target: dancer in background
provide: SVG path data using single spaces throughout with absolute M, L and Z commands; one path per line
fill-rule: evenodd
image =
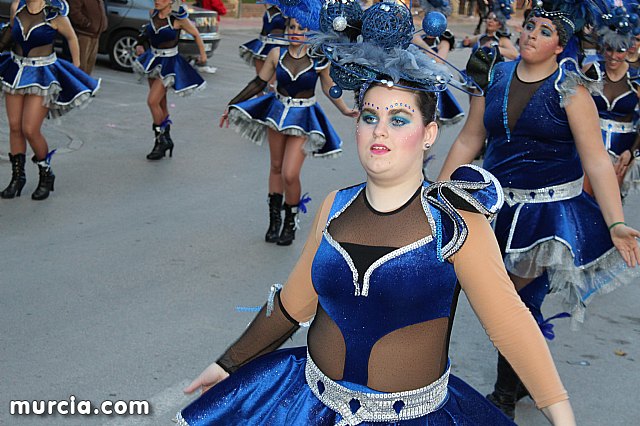
M 597 110 L 587 88 L 593 88 L 599 82 L 588 79 L 581 71 L 576 60 L 578 41 L 575 35 L 586 21 L 580 5 L 570 1 L 539 2 L 527 19 L 520 40 L 521 59 L 497 64 L 490 72 L 492 77 L 485 97 L 473 97 L 467 121 L 449 153 L 440 175 L 440 179 L 449 179 L 458 165 L 471 163 L 488 140 L 483 166 L 502 183 L 506 203 L 498 214 L 494 228 L 507 270 L 521 297 L 541 327 L 552 339 L 551 324 L 541 316 L 541 304 L 549 291 L 564 295 L 574 321 L 582 321 L 586 304 L 596 295 L 638 279 L 640 252 L 636 239 L 640 233 L 626 225 L 614 170 L 600 138 Z M 513 419 L 517 398 L 527 394 L 510 362 L 500 353 L 494 392 L 487 397 Z M 597 202 L 582 190 L 584 173 L 590 177 Z
M 497 46 L 500 52 L 501 56 L 508 60 L 512 60 L 518 57 L 519 53 L 513 44 L 510 39 L 511 34 L 507 25 L 508 20 L 512 11 L 510 4 L 507 2 L 501 4 L 495 1 L 491 11 L 486 15 L 485 22 L 485 33 L 471 37 L 465 37 L 462 43 L 463 47 L 472 47 L 472 55 L 479 47 L 490 46 Z
M 538 403 L 554 425 L 575 425 L 571 408 L 542 335 L 508 279 L 488 219 L 498 211 L 503 200 L 499 185 L 488 172 L 468 165 L 456 170 L 454 182 L 424 183 L 422 173 L 422 156 L 437 139 L 436 98 L 430 90 L 450 80 L 449 71 L 428 59 L 410 42 L 413 30 L 411 11 L 400 2 L 383 2 L 365 10 L 362 32 L 372 37 L 361 43 L 325 42 L 322 48 L 334 65 L 350 70 L 335 78 L 338 85 L 357 90 L 361 114 L 356 130 L 356 145 L 367 182 L 331 193 L 322 204 L 301 256 L 283 288 L 274 285 L 268 302 L 239 339 L 184 390 L 190 392 L 215 386 L 177 414 L 178 425 L 249 424 L 307 426 L 359 425 L 374 426 L 514 425 L 510 420 L 465 382 L 453 375 L 448 356 L 448 343 L 460 284 L 494 343 L 508 354 Z M 276 350 L 305 321 L 312 319 L 306 347 Z M 389 17 L 402 18 L 390 36 L 381 35 L 376 23 L 392 21 Z M 418 67 L 404 68 L 402 59 L 415 61 Z M 386 49 L 389 45 L 409 47 L 405 49 Z
M 12 49 L 0 55 L 0 86 L 4 97 L 9 126 L 10 158 L 12 166 L 12 180 L 0 194 L 1 198 L 8 199 L 20 196 L 26 181 L 25 166 L 27 141 L 33 151 L 32 161 L 39 167 L 39 183 L 31 197 L 35 200 L 45 200 L 54 189 L 55 176 L 51 168 L 51 158 L 55 151 L 50 151 L 46 140 L 40 131 L 45 117 L 56 118 L 77 107 L 85 106 L 98 89 L 101 82 L 92 78 L 78 68 L 80 64 L 78 41 L 68 18 L 69 6 L 64 0 L 19 0 L 11 4 L 10 26 L 4 31 L 11 35 Z M 57 58 L 54 49 L 54 41 L 58 33 L 68 41 L 73 63 Z
M 293 17 L 288 19 L 287 34 L 291 44 L 271 50 L 259 74 L 231 101 L 220 122 L 221 127 L 229 122 L 244 136 L 260 145 L 266 137 L 269 144 L 271 166 L 268 180 L 269 200 L 269 226 L 265 236 L 265 241 L 289 246 L 294 240 L 302 194 L 300 174 L 306 156 L 327 157 L 341 154 L 342 142 L 315 98 L 315 87 L 319 77 L 322 90 L 343 114 L 349 117 L 357 117 L 357 111 L 347 107 L 343 99 L 329 96 L 329 90 L 334 84 L 329 74 L 330 68 L 326 59 L 310 55 L 305 33 L 309 32 Z M 275 74 L 277 83 L 275 92 L 251 99 L 262 92 Z M 306 9 L 300 7 L 301 12 L 291 11 L 295 15 L 305 13 Z M 282 208 L 285 212 L 283 223 L 281 212 Z
M 630 190 L 637 191 L 640 186 L 640 163 L 635 159 L 639 149 L 637 128 L 638 88 L 640 84 L 638 69 L 633 67 L 627 62 L 629 49 L 635 46 L 634 30 L 639 21 L 630 22 L 625 15 L 638 13 L 637 5 L 630 4 L 627 8 L 619 7 L 612 8 L 610 17 L 603 19 L 597 29 L 600 43 L 603 47 L 604 62 L 600 62 L 600 68 L 603 72 L 603 87 L 596 91 L 593 95 L 600 119 L 600 126 L 604 144 L 614 165 L 622 197 L 626 197 Z M 593 194 L 592 186 L 587 176 L 585 180 L 585 191 Z
M 270 35 L 282 37 L 285 31 L 286 23 L 286 18 L 277 6 L 267 1 L 264 2 L 266 10 L 263 15 L 263 25 L 258 39 L 254 39 L 244 44 L 239 46 L 240 56 L 250 65 L 255 66 L 256 74 L 259 74 L 269 53 L 272 49 L 287 45 L 288 41 L 270 37 Z
M 167 104 L 167 89 L 171 86 L 177 95 L 185 96 L 204 88 L 206 83 L 198 73 L 178 52 L 178 46 L 181 30 L 185 31 L 194 37 L 199 51 L 199 64 L 206 64 L 207 58 L 203 42 L 199 32 L 188 18 L 188 14 L 185 8 L 180 5 L 180 0 L 154 0 L 154 8 L 150 14 L 150 22 L 145 26 L 136 46 L 136 52 L 139 56 L 133 64 L 134 71 L 148 79 L 149 91 L 147 101 L 153 120 L 152 129 L 155 135 L 153 150 L 145 157 L 149 160 L 159 160 L 165 157 L 167 150 L 172 157 L 174 143 L 170 135 L 171 122 Z M 150 45 L 148 49 L 144 51 L 146 43 Z

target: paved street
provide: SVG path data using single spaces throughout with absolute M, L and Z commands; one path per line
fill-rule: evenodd
M 231 343 L 249 322 L 253 314 L 235 312 L 235 306 L 261 306 L 272 283 L 285 280 L 301 249 L 316 209 L 327 192 L 364 180 L 354 147 L 354 123 L 340 114 L 322 94 L 319 100 L 344 141 L 344 155 L 337 159 L 308 159 L 303 169 L 303 190 L 312 196 L 311 213 L 302 217 L 302 230 L 292 247 L 279 247 L 263 242 L 267 219 L 268 150 L 241 139 L 233 130 L 217 128 L 225 104 L 255 76 L 237 55 L 237 45 L 253 37 L 257 30 L 224 28 L 224 39 L 210 64 L 219 68 L 216 74 L 206 76 L 208 88 L 189 99 L 170 95 L 174 157 L 151 163 L 144 158 L 153 146 L 150 115 L 146 103 L 147 86 L 130 74 L 113 71 L 103 62 L 95 74 L 103 79 L 101 93 L 87 109 L 72 113 L 59 124 L 47 122 L 45 130 L 52 148 L 59 148 L 52 164 L 56 177 L 56 191 L 43 203 L 29 199 L 37 181 L 36 166 L 27 164 L 27 185 L 20 199 L 0 201 L 0 425 L 167 425 L 177 410 L 192 399 L 180 390 Z M 555 340 L 549 344 L 581 425 L 635 425 L 640 415 L 637 387 L 640 377 L 640 282 L 598 299 L 588 310 L 586 323 L 578 333 L 570 330 L 567 320 L 557 321 Z M 461 297 L 451 342 L 452 371 L 483 393 L 490 392 L 494 380 L 496 353 L 465 299 Z M 149 400 L 153 411 L 149 417 L 65 416 L 9 416 L 9 400 L 68 400 L 71 395 L 98 403 L 104 400 Z M 6 116 L 3 107 L 0 113 L 0 184 L 3 188 L 10 178 Z M 461 124 L 442 132 L 435 147 L 431 175 L 435 176 Z M 519 403 L 517 421 L 521 425 L 548 424 L 529 399 Z M 638 196 L 625 205 L 628 222 L 640 227 Z M 544 308 L 547 315 L 558 313 L 562 308 L 552 297 Z M 469 51 L 455 51 L 450 58 L 462 66 Z M 471 21 L 460 21 L 457 31 L 468 31 Z M 304 345 L 304 333 L 297 334 L 293 344 Z M 467 106 L 466 95 L 455 93 L 459 100 Z

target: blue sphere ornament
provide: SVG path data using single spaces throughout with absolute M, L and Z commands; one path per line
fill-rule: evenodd
M 337 99 L 341 97 L 343 92 L 343 90 L 337 85 L 330 88 L 329 93 L 332 98 Z
M 414 27 L 411 12 L 407 6 L 399 2 L 383 2 L 375 4 L 367 9 L 364 13 L 362 21 L 362 36 L 364 41 L 371 43 L 386 49 L 391 49 L 395 47 L 406 49 L 410 44 L 413 37 Z
M 424 18 L 422 22 L 422 28 L 425 33 L 426 34 L 431 37 L 438 37 L 443 34 L 447 27 L 447 19 L 445 15 L 440 12 L 432 11 L 427 14 Z
M 637 23 L 639 18 L 637 14 L 630 14 L 629 17 L 629 21 L 634 24 L 636 24 Z
M 640 35 L 640 27 L 635 27 L 632 32 L 635 35 L 633 36 L 637 36 Z
M 320 11 L 320 30 L 325 33 L 332 31 L 336 31 L 341 32 L 349 26 L 356 27 L 362 19 L 363 11 L 358 1 L 354 0 L 327 0 Z
M 614 15 L 619 16 L 621 16 L 625 14 L 627 12 L 621 7 L 616 7 L 614 10 Z

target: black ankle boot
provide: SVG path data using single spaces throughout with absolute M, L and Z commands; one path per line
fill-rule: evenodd
M 265 236 L 265 241 L 271 243 L 278 242 L 280 237 L 280 230 L 282 223 L 281 211 L 282 209 L 283 195 L 278 193 L 268 194 L 269 200 L 269 227 Z
M 298 227 L 297 221 L 298 207 L 297 205 L 290 205 L 285 202 L 284 205 L 284 209 L 285 213 L 284 222 L 280 236 L 276 244 L 282 246 L 287 246 L 291 244 L 295 238 L 295 232 Z
M 50 192 L 54 191 L 54 186 L 55 176 L 51 169 L 50 164 L 51 152 L 44 160 L 38 161 L 34 155 L 31 160 L 38 165 L 39 171 L 39 182 L 37 188 L 32 194 L 31 198 L 34 200 L 43 200 L 49 197 Z
M 525 389 L 517 375 L 506 359 L 499 353 L 497 367 L 497 379 L 492 393 L 485 397 L 504 413 L 508 417 L 513 420 L 515 417 L 515 408 L 518 397 L 519 389 Z
M 12 178 L 9 184 L 4 191 L 0 192 L 0 197 L 4 199 L 11 199 L 15 197 L 20 197 L 23 188 L 26 182 L 25 167 L 25 161 L 26 159 L 25 154 L 15 154 L 17 155 L 8 154 L 12 165 Z
M 155 143 L 152 151 L 145 157 L 149 160 L 160 160 L 166 156 L 166 151 L 169 150 L 169 156 L 172 157 L 174 145 L 171 139 L 167 138 L 166 130 L 166 126 L 157 125 L 153 124 L 153 130 L 155 134 Z

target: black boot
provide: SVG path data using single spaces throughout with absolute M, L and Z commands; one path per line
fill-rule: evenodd
M 295 238 L 295 232 L 298 227 L 297 221 L 298 207 L 297 205 L 290 205 L 285 202 L 284 207 L 285 214 L 283 227 L 278 242 L 277 240 L 277 245 L 283 246 L 287 246 L 291 244 Z
M 153 124 L 153 130 L 155 134 L 155 143 L 152 151 L 145 157 L 149 160 L 160 160 L 166 156 L 166 151 L 169 150 L 169 156 L 172 157 L 172 154 L 174 145 L 170 138 L 168 140 L 166 133 L 166 126 L 158 125 Z
M 34 155 L 31 160 L 38 165 L 39 171 L 39 182 L 37 188 L 32 194 L 31 198 L 34 200 L 43 200 L 49 197 L 50 192 L 54 191 L 54 186 L 55 176 L 51 170 L 50 161 L 53 151 L 43 160 L 38 161 Z
M 265 236 L 265 241 L 271 243 L 278 242 L 279 238 L 280 230 L 282 223 L 281 211 L 282 209 L 283 195 L 278 193 L 268 194 L 269 200 L 269 227 Z
M 25 167 L 25 161 L 26 159 L 25 154 L 15 154 L 17 155 L 8 154 L 12 165 L 12 179 L 11 181 L 4 191 L 0 192 L 0 197 L 4 199 L 11 199 L 15 197 L 20 197 L 23 188 L 26 182 Z
M 497 367 L 497 378 L 493 393 L 489 394 L 486 398 L 504 413 L 508 417 L 513 420 L 515 417 L 515 406 L 518 399 L 518 394 L 521 389 L 525 389 L 517 375 L 506 359 L 499 353 Z

